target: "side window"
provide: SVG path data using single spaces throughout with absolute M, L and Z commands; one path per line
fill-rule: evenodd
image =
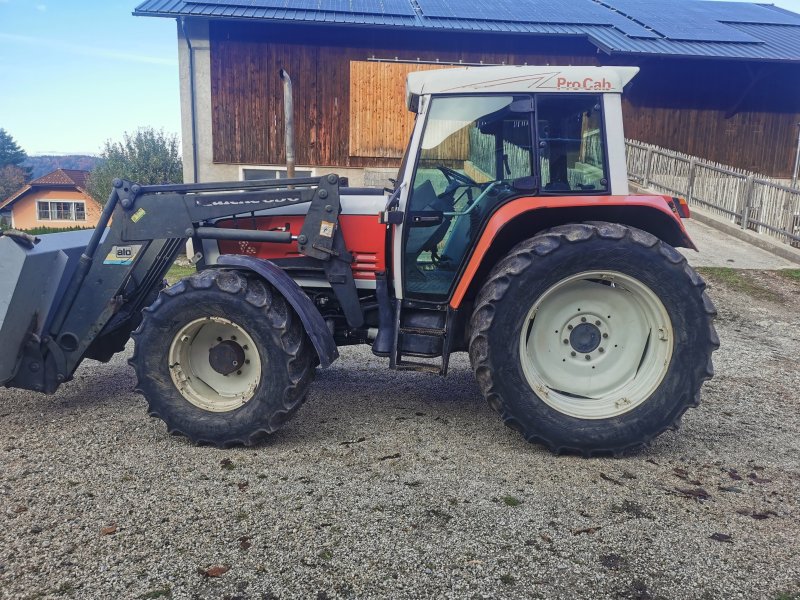
M 605 161 L 601 99 L 599 95 L 574 94 L 554 96 L 542 95 L 537 98 L 537 123 L 542 192 L 549 193 L 606 191 L 608 186 Z
M 435 300 L 446 298 L 460 266 L 476 239 L 485 220 L 497 205 L 518 192 L 513 185 L 515 180 L 533 176 L 532 125 L 531 120 L 532 102 L 529 96 L 495 96 L 440 97 L 432 99 L 410 196 L 404 259 L 405 290 L 409 296 Z

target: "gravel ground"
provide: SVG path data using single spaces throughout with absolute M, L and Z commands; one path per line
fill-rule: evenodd
M 664 434 L 649 450 L 623 459 L 588 459 L 551 455 L 504 427 L 480 397 L 464 356 L 454 359 L 450 378 L 390 371 L 366 349 L 349 349 L 331 369 L 319 372 L 308 402 L 286 428 L 260 447 L 225 451 L 190 446 L 184 439 L 167 436 L 162 422 L 148 418 L 123 355 L 106 365 L 87 361 L 74 380 L 52 398 L 11 390 L 0 390 L 0 519 L 0 598 L 552 598 L 733 598 L 800 599 L 800 392 L 800 285 L 772 273 L 743 273 L 750 286 L 711 281 L 711 293 L 721 313 L 717 324 L 723 346 L 715 356 L 718 376 L 706 385 L 703 404 L 685 416 L 681 432 Z

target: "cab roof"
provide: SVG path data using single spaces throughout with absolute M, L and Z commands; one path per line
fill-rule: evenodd
M 621 93 L 624 87 L 639 71 L 639 67 L 599 66 L 478 66 L 413 72 L 407 76 L 406 104 L 412 111 L 418 96 L 432 94 L 452 94 L 482 92 L 503 93 L 559 92 L 572 93 Z

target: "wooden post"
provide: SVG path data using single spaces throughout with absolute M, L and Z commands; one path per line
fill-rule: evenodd
M 695 178 L 696 174 L 697 162 L 696 158 L 692 157 L 689 163 L 689 170 L 687 186 L 686 193 L 686 199 L 688 203 L 693 203 L 694 199 L 694 188 Z
M 650 179 L 650 175 L 653 152 L 652 147 L 648 146 L 646 152 L 645 162 L 645 166 L 643 176 L 642 187 L 646 188 L 649 187 Z
M 747 177 L 743 192 L 743 206 L 741 220 L 741 228 L 744 230 L 748 229 L 751 209 L 752 205 L 754 186 L 754 177 L 751 175 Z

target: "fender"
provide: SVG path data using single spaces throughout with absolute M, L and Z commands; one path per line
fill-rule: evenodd
M 458 309 L 473 283 L 481 283 L 475 278 L 496 241 L 508 246 L 505 250 L 542 230 L 565 223 L 587 221 L 608 221 L 639 228 L 652 234 L 673 246 L 697 249 L 687 233 L 678 213 L 679 209 L 668 196 L 631 195 L 627 196 L 570 196 L 550 197 L 542 196 L 518 198 L 503 205 L 493 213 L 483 230 L 465 267 L 450 302 L 452 309 Z M 524 225 L 524 238 L 518 234 L 504 237 L 500 233 L 507 233 L 515 225 Z
M 217 259 L 217 264 L 223 266 L 230 266 L 250 270 L 261 276 L 277 289 L 291 305 L 299 316 L 304 328 L 312 343 L 318 355 L 321 367 L 328 368 L 339 356 L 337 346 L 324 320 L 316 307 L 298 284 L 281 269 L 269 261 L 253 257 L 238 255 L 222 255 Z

